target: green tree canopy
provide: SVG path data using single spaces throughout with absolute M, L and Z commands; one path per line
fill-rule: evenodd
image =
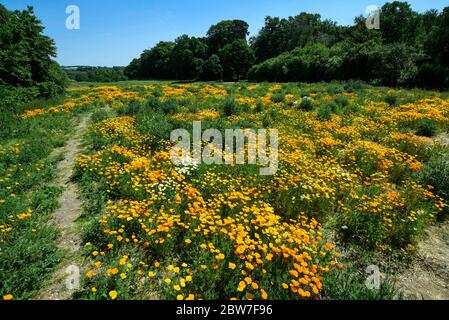
M 220 59 L 223 64 L 223 75 L 226 80 L 239 80 L 245 78 L 255 59 L 254 54 L 251 48 L 245 40 L 241 39 L 233 42 L 223 47 L 219 52 Z
M 248 32 L 249 25 L 245 21 L 239 20 L 224 20 L 215 25 L 211 26 L 207 33 L 207 42 L 209 49 L 209 54 L 216 54 L 222 48 L 228 44 L 232 43 L 237 40 L 245 40 L 249 33 Z
M 0 84 L 18 87 L 37 87 L 42 95 L 52 95 L 63 91 L 65 82 L 65 76 L 57 64 L 52 58 L 56 56 L 56 48 L 53 40 L 47 36 L 42 34 L 44 28 L 41 23 L 34 14 L 33 8 L 29 6 L 26 10 L 9 12 L 4 6 L 0 4 Z

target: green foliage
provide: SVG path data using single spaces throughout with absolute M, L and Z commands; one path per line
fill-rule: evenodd
M 273 94 L 271 98 L 271 101 L 275 103 L 281 103 L 285 102 L 285 94 L 282 92 L 277 92 Z
M 364 265 L 360 265 L 360 263 L 349 262 L 345 265 L 343 270 L 338 270 L 329 274 L 324 278 L 323 285 L 324 286 L 323 295 L 326 299 L 345 301 L 352 300 L 359 301 L 370 300 L 368 301 L 379 300 L 391 300 L 400 299 L 400 294 L 395 287 L 394 282 L 389 279 L 385 281 L 381 278 L 379 290 L 375 288 L 371 289 L 366 286 L 365 282 L 368 276 L 368 274 L 364 272 L 367 266 L 373 263 L 368 258 Z
M 417 130 L 416 131 L 416 135 L 421 136 L 428 137 L 430 138 L 436 135 L 438 129 L 437 124 L 435 120 L 429 119 L 423 119 L 419 121 Z
M 258 113 L 262 112 L 265 108 L 265 106 L 262 101 L 258 101 L 254 110 L 257 114 Z
M 26 109 L 48 107 L 58 103 L 58 99 L 29 102 L 40 94 L 36 87 L 24 88 L 9 88 L 0 85 L 0 94 L 2 98 L 0 102 L 0 120 L 2 124 L 0 128 L 0 176 L 4 177 L 0 182 L 0 199 L 8 201 L 0 203 L 0 225 L 12 225 L 11 233 L 0 233 L 0 296 L 7 294 L 13 294 L 15 299 L 28 299 L 33 298 L 35 294 L 42 286 L 45 279 L 60 260 L 60 253 L 54 240 L 58 235 L 57 229 L 49 222 L 52 213 L 58 206 L 58 199 L 61 189 L 48 186 L 49 181 L 55 177 L 56 165 L 57 158 L 48 158 L 52 150 L 57 147 L 61 147 L 71 130 L 73 115 L 63 114 L 52 114 L 40 117 L 23 120 L 17 117 Z M 8 146 L 18 144 L 18 152 L 4 152 Z M 23 219 L 17 219 L 16 215 L 28 212 L 32 213 L 30 217 Z M 10 191 L 6 192 L 5 183 L 15 182 Z M 16 197 L 8 197 L 9 193 L 14 193 Z M 6 177 L 11 181 L 7 182 Z
M 235 80 L 240 80 L 246 78 L 247 73 L 254 61 L 254 55 L 251 49 L 245 40 L 241 39 L 226 45 L 222 48 L 219 51 L 220 60 L 222 61 L 223 69 L 223 75 L 225 79 L 230 81 Z
M 214 54 L 209 57 L 204 66 L 203 71 L 201 78 L 204 80 L 211 80 L 222 79 L 223 77 L 223 69 L 219 56 L 215 54 Z
M 175 42 L 161 42 L 151 49 L 143 52 L 139 59 L 134 59 L 126 69 L 124 74 L 133 79 L 223 80 L 230 81 L 245 79 L 261 81 L 287 82 L 291 81 L 312 82 L 339 80 L 367 81 L 373 84 L 393 86 L 414 86 L 443 88 L 449 86 L 449 56 L 446 44 L 449 42 L 449 6 L 441 12 L 433 10 L 423 13 L 414 12 L 407 2 L 393 1 L 382 6 L 382 30 L 368 30 L 365 25 L 366 17 L 357 16 L 353 26 L 340 26 L 330 20 L 322 20 L 320 15 L 303 12 L 296 16 L 285 18 L 266 16 L 265 24 L 256 36 L 250 39 L 250 47 L 246 40 L 248 33 L 248 24 L 240 20 L 226 20 L 211 26 L 205 38 L 191 38 L 185 35 L 178 38 Z M 357 90 L 358 84 L 351 90 Z
M 175 129 L 174 125 L 167 118 L 167 117 L 160 113 L 150 113 L 142 112 L 137 115 L 136 119 L 136 123 L 140 132 L 144 134 L 152 137 L 152 147 L 156 147 L 165 141 L 169 140 L 171 132 Z
M 175 44 L 171 53 L 169 62 L 172 74 L 176 80 L 194 80 L 198 79 L 203 70 L 204 62 L 207 56 L 207 46 L 201 39 L 184 35 L 183 35 L 176 39 Z
M 331 103 L 327 103 L 320 105 L 317 109 L 317 119 L 319 119 L 321 121 L 330 121 L 332 118 L 332 114 L 334 114 L 338 109 L 338 105 L 334 102 L 329 102 Z
M 298 47 L 303 47 L 312 43 L 319 43 L 327 46 L 335 43 L 341 39 L 343 27 L 336 26 L 336 23 L 329 20 L 322 21 L 320 14 L 311 14 L 303 12 L 298 15 L 287 19 L 283 19 L 268 16 L 265 20 L 265 25 L 256 37 L 250 41 L 255 52 L 257 62 L 261 62 L 279 55 L 286 51 L 290 51 Z
M 223 114 L 227 117 L 229 117 L 237 113 L 238 111 L 238 106 L 233 96 L 229 96 L 224 99 L 222 104 L 220 108 L 221 109 Z
M 319 44 L 309 45 L 302 48 L 298 48 L 271 59 L 265 61 L 252 67 L 248 76 L 250 80 L 261 81 L 276 81 L 287 82 L 291 81 L 314 82 L 325 80 L 348 80 L 358 78 L 367 81 L 374 81 L 380 84 L 389 85 L 396 85 L 414 82 L 418 72 L 417 61 L 418 57 L 412 48 L 402 44 L 383 45 L 372 42 L 352 46 L 349 42 L 341 42 L 329 48 Z
M 334 102 L 338 105 L 342 107 L 347 107 L 349 104 L 349 98 L 347 96 L 343 95 L 339 95 L 334 98 Z
M 247 35 L 249 34 L 248 31 L 249 25 L 245 21 L 239 20 L 224 20 L 215 25 L 211 26 L 207 33 L 207 42 L 210 54 L 217 54 L 219 50 L 228 44 L 232 43 L 237 40 L 246 40 Z
M 91 119 L 93 123 L 97 123 L 104 120 L 109 118 L 110 117 L 109 113 L 105 110 L 103 109 L 99 109 L 101 110 L 97 110 L 91 114 Z
M 439 146 L 433 148 L 431 153 L 432 155 L 429 160 L 424 166 L 420 173 L 420 180 L 423 185 L 430 185 L 434 187 L 434 191 L 440 196 L 442 197 L 445 203 L 449 203 L 449 164 L 448 160 L 449 154 L 447 147 Z M 449 211 L 447 206 L 444 211 L 446 215 Z
M 63 68 L 69 79 L 80 82 L 103 82 L 101 83 L 113 82 L 124 81 L 128 79 L 124 74 L 124 67 L 114 67 L 110 68 L 106 67 L 96 67 L 80 66 L 78 67 L 63 67 Z
M 0 3 L 0 85 L 29 88 L 36 88 L 41 96 L 48 97 L 62 93 L 66 85 L 66 79 L 65 74 L 61 71 L 59 66 L 52 58 L 56 56 L 56 49 L 53 40 L 42 34 L 44 28 L 34 14 L 33 8 L 29 7 L 23 11 L 18 11 L 10 12 Z
M 383 101 L 385 101 L 390 106 L 396 106 L 398 102 L 398 97 L 395 95 L 391 94 L 387 94 L 383 97 Z
M 312 111 L 314 107 L 314 104 L 312 99 L 308 97 L 304 97 L 301 101 L 298 106 L 299 109 L 306 111 Z

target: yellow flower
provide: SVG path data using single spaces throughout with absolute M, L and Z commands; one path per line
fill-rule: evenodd
M 120 273 L 122 274 L 120 276 L 122 280 L 126 279 L 127 277 L 128 276 L 124 273 Z
M 155 275 L 156 274 L 152 271 L 148 272 L 148 274 L 149 277 L 154 277 Z
M 92 287 L 91 290 L 92 293 L 96 293 L 97 291 L 98 290 L 94 287 Z
M 175 285 L 173 288 L 175 289 L 173 290 L 180 291 L 181 289 L 182 288 L 178 285 Z
M 216 258 L 218 260 L 224 260 L 225 256 L 225 255 L 221 253 L 217 255 Z
M 169 284 L 173 281 L 169 278 L 167 278 L 164 280 L 166 284 Z
M 86 275 L 88 278 L 92 278 L 94 276 L 94 272 L 92 271 L 88 271 L 87 273 L 86 271 Z
M 110 270 L 110 273 L 113 275 L 115 275 L 119 273 L 119 272 L 118 268 L 114 268 Z
M 230 270 L 231 268 L 233 271 L 236 267 L 236 264 L 235 264 L 231 262 L 230 261 L 228 266 Z
M 245 283 L 247 282 L 241 281 L 240 281 L 237 289 L 240 293 L 241 292 L 245 290 L 247 284 Z
M 117 297 L 118 293 L 114 290 L 109 292 L 109 297 L 113 300 L 115 300 Z
M 184 298 L 182 294 L 178 294 L 180 295 L 177 295 L 177 300 L 183 300 Z
M 12 300 L 13 300 L 13 295 L 12 294 L 8 294 L 3 296 L 3 300 L 7 301 Z
M 126 264 L 128 260 L 128 256 L 126 256 L 122 257 L 119 261 L 120 265 L 122 265 L 122 266 Z
M 187 282 L 191 282 L 192 280 L 192 276 L 188 275 L 187 277 L 186 275 L 186 280 Z

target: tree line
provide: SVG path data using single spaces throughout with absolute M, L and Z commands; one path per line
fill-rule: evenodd
M 42 34 L 44 28 L 41 24 L 41 21 L 35 16 L 32 6 L 22 11 L 9 11 L 0 3 L 0 87 L 1 91 L 10 90 L 17 88 L 25 88 L 27 93 L 32 97 L 48 97 L 57 95 L 63 92 L 65 88 L 67 79 L 57 62 L 53 59 L 56 55 L 56 49 L 54 41 L 50 38 Z
M 244 79 L 256 81 L 291 81 L 310 82 L 314 81 L 359 79 L 376 84 L 398 86 L 449 87 L 449 7 L 444 8 L 441 12 L 433 9 L 423 13 L 415 12 L 407 2 L 394 1 L 386 4 L 381 8 L 380 17 L 381 24 L 379 30 L 367 29 L 364 16 L 355 17 L 353 26 L 341 26 L 330 20 L 323 20 L 319 14 L 302 13 L 288 18 L 266 17 L 265 24 L 256 36 L 247 40 L 249 25 L 243 20 L 226 20 L 210 27 L 205 37 L 193 37 L 182 35 L 172 42 L 160 42 L 150 49 L 146 50 L 126 67 L 124 74 L 132 79 L 218 80 L 233 81 Z
M 182 35 L 173 42 L 162 41 L 149 50 L 145 50 L 138 59 L 134 59 L 125 70 L 125 75 L 133 79 L 170 79 L 185 80 L 200 79 L 204 80 L 229 79 L 237 80 L 245 78 L 249 69 L 253 64 L 255 60 L 254 52 L 247 42 L 249 24 L 240 20 L 226 20 L 210 27 L 205 38 L 201 38 Z
M 102 67 L 80 66 L 74 67 L 63 67 L 63 69 L 70 80 L 81 82 L 114 82 L 123 81 L 128 79 L 124 74 L 124 67 Z

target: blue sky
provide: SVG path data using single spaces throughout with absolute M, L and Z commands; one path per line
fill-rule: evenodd
M 388 1 L 371 0 L 203 0 L 52 0 L 0 0 L 9 9 L 24 9 L 28 5 L 32 5 L 46 28 L 45 33 L 55 39 L 58 50 L 57 61 L 64 65 L 88 65 L 103 66 L 126 65 L 144 50 L 163 40 L 173 40 L 182 33 L 194 36 L 204 36 L 210 26 L 224 19 L 241 19 L 249 22 L 251 35 L 255 35 L 264 23 L 264 17 L 268 15 L 286 17 L 302 12 L 319 13 L 324 18 L 329 18 L 343 25 L 351 24 L 355 15 L 364 14 L 368 5 L 381 5 Z M 81 30 L 66 30 L 65 23 L 67 16 L 65 12 L 68 5 L 76 5 L 80 8 Z M 432 8 L 440 10 L 449 5 L 449 0 L 409 0 L 414 10 L 422 12 Z

